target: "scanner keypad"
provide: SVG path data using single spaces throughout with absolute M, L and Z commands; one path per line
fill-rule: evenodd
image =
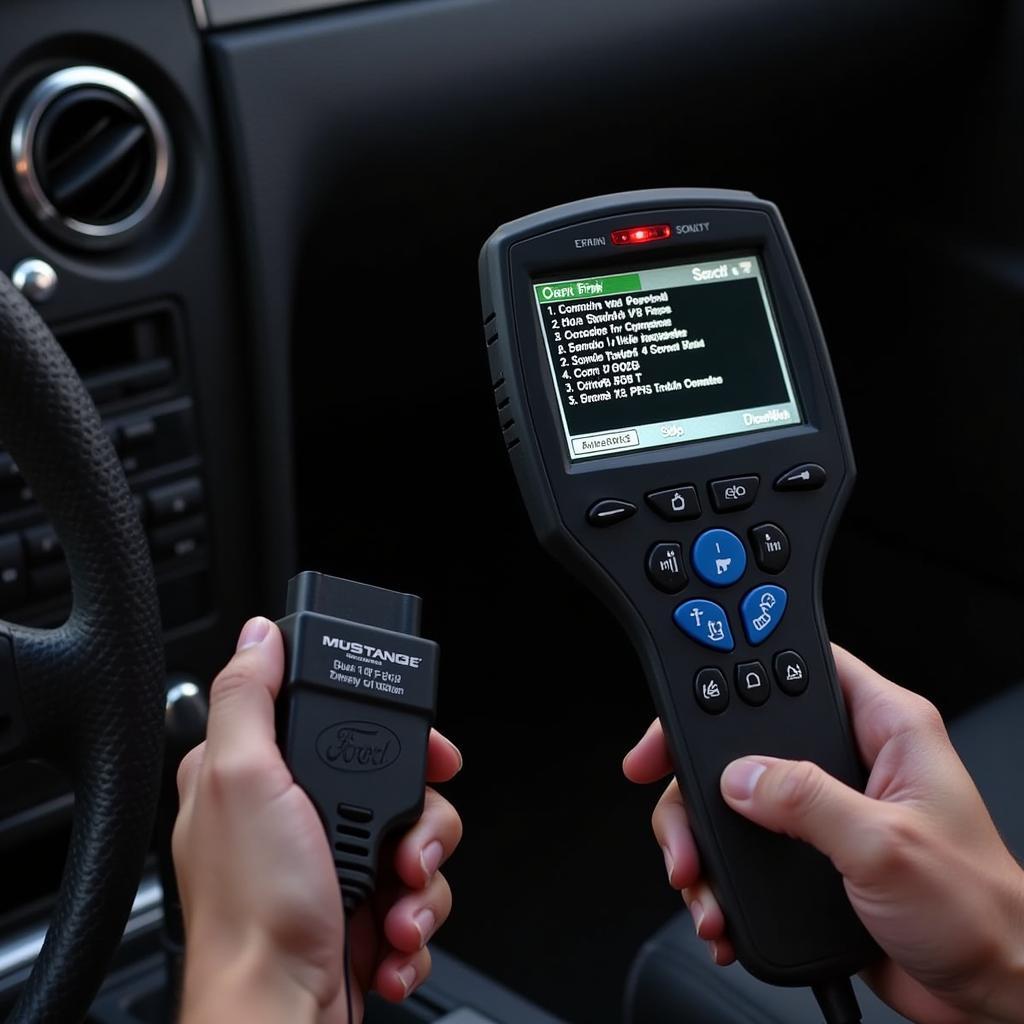
M 741 653 L 765 644 L 783 621 L 789 601 L 788 589 L 780 583 L 792 555 L 789 536 L 780 524 L 766 521 L 734 531 L 713 525 L 707 520 L 727 517 L 755 505 L 760 484 L 758 475 L 750 474 L 712 480 L 676 484 L 643 494 L 645 504 L 661 521 L 666 537 L 653 543 L 646 551 L 644 570 L 651 585 L 668 595 L 676 594 L 696 583 L 719 591 L 714 600 L 695 595 L 675 605 L 672 616 L 676 627 L 692 642 L 719 654 Z M 732 689 L 750 709 L 764 705 L 776 689 L 787 699 L 803 695 L 808 685 L 808 666 L 797 650 L 768 651 L 762 660 L 738 660 L 730 669 L 702 668 L 693 678 L 695 702 L 706 713 L 717 716 L 727 710 Z M 776 491 L 807 491 L 822 487 L 828 476 L 818 464 L 802 464 L 770 478 Z M 599 525 L 629 517 L 631 509 L 595 521 L 596 506 L 591 508 L 591 524 Z M 711 508 L 702 508 L 698 492 L 705 487 Z M 695 537 L 686 521 L 702 520 Z M 673 538 L 670 523 L 678 523 L 682 533 Z M 756 578 L 760 573 L 777 578 L 771 582 Z
M 700 531 L 689 546 L 687 567 L 686 536 L 659 540 L 648 547 L 643 568 L 650 584 L 667 595 L 678 594 L 690 585 L 689 567 L 699 582 L 720 592 L 716 600 L 695 596 L 676 605 L 672 614 L 676 626 L 690 640 L 707 649 L 727 654 L 736 650 L 738 638 L 752 648 L 765 644 L 782 622 L 789 600 L 788 590 L 776 582 L 748 581 L 740 599 L 728 599 L 750 570 L 779 578 L 791 560 L 790 540 L 784 529 L 775 522 L 762 522 L 746 531 L 745 535 L 715 526 Z M 799 697 L 808 688 L 808 665 L 796 650 L 781 650 L 761 660 L 745 660 L 733 665 L 734 686 L 743 703 L 755 709 L 768 701 L 775 687 L 787 697 Z M 676 484 L 643 494 L 649 511 L 665 523 L 682 523 L 705 518 L 697 482 Z M 706 488 L 714 515 L 730 516 L 755 504 L 760 483 L 758 475 L 750 474 L 707 481 Z M 721 669 L 705 667 L 694 676 L 694 694 L 699 708 L 716 716 L 728 709 L 730 688 Z M 811 491 L 823 487 L 828 477 L 822 466 L 807 462 L 794 467 L 774 478 L 774 491 Z M 633 516 L 640 510 L 632 501 L 606 497 L 590 506 L 586 516 L 591 526 L 608 527 Z

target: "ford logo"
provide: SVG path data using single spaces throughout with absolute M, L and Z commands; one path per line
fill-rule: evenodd
M 388 767 L 397 760 L 401 752 L 401 746 L 397 736 L 386 727 L 363 721 L 349 721 L 329 726 L 319 734 L 316 746 L 319 757 L 327 766 L 341 771 L 362 772 L 372 772 Z

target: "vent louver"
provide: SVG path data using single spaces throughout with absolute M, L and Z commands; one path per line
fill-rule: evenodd
M 47 231 L 79 244 L 122 242 L 154 213 L 167 184 L 170 157 L 169 138 L 164 121 L 151 101 L 133 82 L 114 72 L 101 68 L 80 66 L 58 71 L 38 82 L 21 105 L 11 137 L 14 177 L 30 212 Z

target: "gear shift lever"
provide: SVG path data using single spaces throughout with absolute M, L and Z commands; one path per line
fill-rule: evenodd
M 156 840 L 164 906 L 164 926 L 162 940 L 167 966 L 167 1021 L 175 1018 L 179 1001 L 184 953 L 184 926 L 172 855 L 171 840 L 178 809 L 176 778 L 178 766 L 185 754 L 204 739 L 208 715 L 208 703 L 206 694 L 195 677 L 184 674 L 173 674 L 168 677 L 165 713 L 165 743 L 164 766 L 156 829 Z

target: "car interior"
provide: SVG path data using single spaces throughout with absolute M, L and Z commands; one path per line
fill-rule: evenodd
M 633 189 L 697 186 L 746 190 L 779 205 L 802 262 L 829 347 L 857 462 L 857 485 L 833 542 L 825 578 L 825 611 L 831 639 L 937 704 L 1011 851 L 1024 857 L 1024 816 L 1013 753 L 1024 718 L 1024 654 L 1008 644 L 1022 614 L 1024 437 L 1014 413 L 1022 387 L 1024 88 L 1020 57 L 1024 10 L 1014 0 L 687 0 L 138 0 L 7 0 L 0 9 L 0 269 L 13 283 L 0 296 L 0 694 L 0 1011 L 14 1019 L 146 1024 L 174 1019 L 183 937 L 170 854 L 177 761 L 203 737 L 206 695 L 248 615 L 282 616 L 288 580 L 304 568 L 423 596 L 423 635 L 441 645 L 437 725 L 461 747 L 467 768 L 444 790 L 466 822 L 465 839 L 448 867 L 456 908 L 435 944 L 433 976 L 401 1006 L 370 999 L 368 1024 L 818 1022 L 810 992 L 769 987 L 737 968 L 715 968 L 666 878 L 649 819 L 661 787 L 637 788 L 622 778 L 621 760 L 655 715 L 639 661 L 614 615 L 538 546 L 505 452 L 483 337 L 476 258 L 498 225 L 559 203 Z M 858 987 L 866 1023 L 901 1019 Z M 20 313 L 26 299 L 60 346 Z M 117 458 L 96 454 L 103 433 Z

